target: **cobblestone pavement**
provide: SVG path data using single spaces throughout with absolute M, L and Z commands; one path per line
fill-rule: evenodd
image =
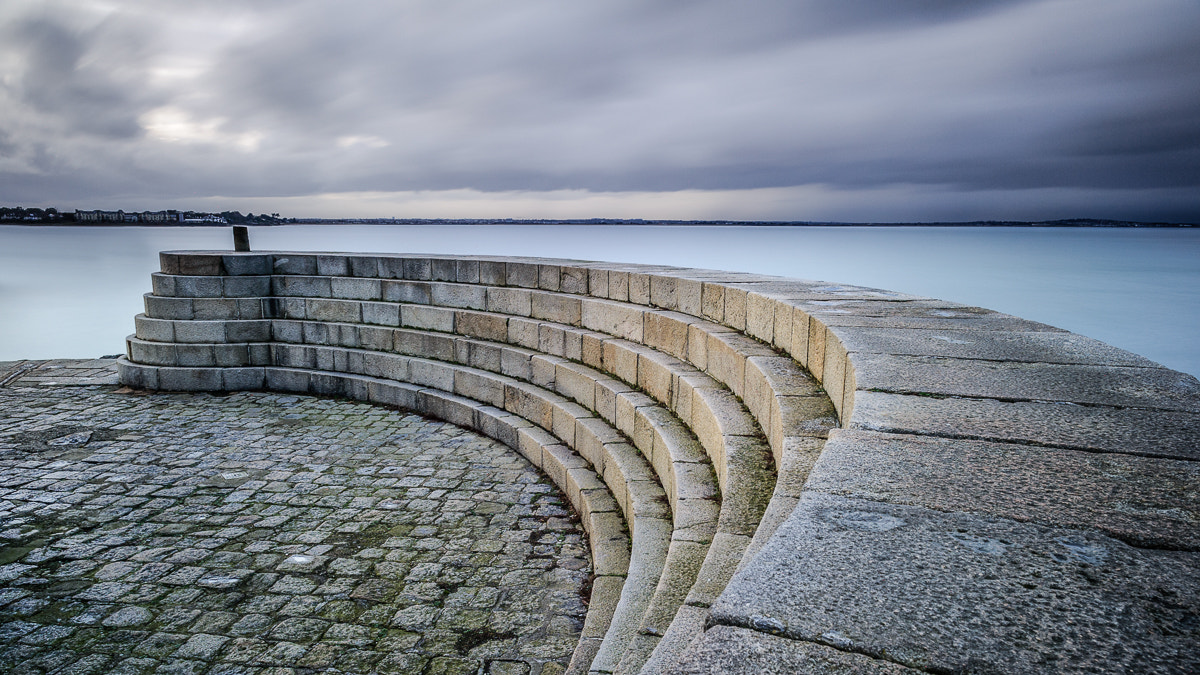
M 590 566 L 585 536 L 554 485 L 510 449 L 466 430 L 405 413 L 353 402 L 273 394 L 147 394 L 88 382 L 109 381 L 108 362 L 0 363 L 0 673 L 560 673 L 579 639 Z

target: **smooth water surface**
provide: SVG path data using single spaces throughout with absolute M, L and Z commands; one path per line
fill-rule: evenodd
M 250 229 L 254 249 L 514 255 L 528 255 L 659 264 L 743 271 L 877 287 L 982 306 L 1055 325 L 1136 352 L 1175 369 L 1200 375 L 1200 229 L 853 227 L 752 227 L 473 225 L 304 225 Z M 230 228 L 58 227 L 0 226 L 0 360 L 89 357 L 123 352 L 123 337 L 133 331 L 133 315 L 142 311 L 142 294 L 150 290 L 150 274 L 158 269 L 158 250 L 230 248 Z

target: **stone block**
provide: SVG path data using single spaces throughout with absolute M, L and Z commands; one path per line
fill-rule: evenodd
M 288 368 L 271 367 L 266 369 L 267 388 L 274 391 L 283 391 L 307 393 L 309 389 L 310 372 Z
M 363 278 L 376 278 L 380 277 L 380 258 L 377 256 L 348 256 L 349 268 L 349 274 L 354 277 Z
M 175 366 L 180 365 L 177 354 L 177 345 L 169 343 L 152 342 L 136 339 L 127 339 L 127 344 L 129 359 L 134 362 L 140 364 L 163 366 Z M 185 347 L 189 345 L 180 345 Z
M 490 313 L 463 310 L 454 312 L 456 332 L 462 335 L 491 341 L 502 342 L 506 341 L 508 336 L 508 317 Z
M 538 265 L 529 263 L 505 262 L 505 276 L 504 285 L 525 288 L 537 288 L 539 281 L 539 270 Z
M 681 365 L 672 357 L 656 352 L 646 350 L 638 354 L 637 384 L 653 398 L 665 404 L 670 403 L 672 396 L 671 387 L 674 373 Z
M 582 308 L 582 298 L 544 292 L 532 293 L 530 314 L 533 318 L 542 319 L 568 325 L 576 326 L 580 324 Z
M 749 536 L 718 532 L 713 537 L 706 557 L 696 580 L 685 601 L 689 606 L 710 607 L 722 593 L 735 573 L 746 549 L 751 541 Z M 775 592 L 781 587 L 775 587 Z
M 588 294 L 594 297 L 603 298 L 609 298 L 609 271 L 604 269 L 590 268 L 587 270 L 588 276 Z
M 643 344 L 685 361 L 688 357 L 688 344 L 689 324 L 695 320 L 686 315 L 670 312 L 647 312 L 644 317 L 644 327 Z
M 447 307 L 481 310 L 486 309 L 486 299 L 487 289 L 481 286 L 455 283 L 433 283 L 429 285 L 431 304 Z
M 629 302 L 634 304 L 646 306 L 650 304 L 650 275 L 647 273 L 630 271 L 628 274 L 628 284 Z
M 601 334 L 589 331 L 580 333 L 580 360 L 588 366 L 599 369 L 603 369 L 603 357 L 605 336 Z
M 403 268 L 404 258 L 396 256 L 380 256 L 378 261 L 379 277 L 386 280 L 404 278 L 404 270 Z
M 423 359 L 411 359 L 409 365 L 409 381 L 414 384 L 435 388 L 447 392 L 454 392 L 454 385 L 455 369 L 451 365 Z
M 248 298 L 265 297 L 271 295 L 271 276 L 238 276 L 236 277 L 224 277 L 222 281 L 223 295 L 228 298 Z
M 620 302 L 629 302 L 629 272 L 618 270 L 609 270 L 608 275 L 608 298 Z
M 455 280 L 460 283 L 476 284 L 480 284 L 480 278 L 479 261 L 471 260 L 458 260 L 456 263 L 456 271 Z
M 323 276 L 347 276 L 350 274 L 349 261 L 348 257 L 343 255 L 317 255 L 316 260 L 317 274 Z
M 627 305 L 608 301 L 586 298 L 582 302 L 581 324 L 586 328 L 640 343 L 643 337 L 643 310 Z
M 189 298 L 162 297 L 146 294 L 144 300 L 147 318 L 166 320 L 190 320 L 194 318 L 194 300 Z
M 385 382 L 374 380 L 368 383 L 368 400 L 375 404 L 391 406 L 409 410 L 415 409 L 417 388 L 403 383 Z
M 254 391 L 263 389 L 265 384 L 265 369 L 260 367 L 232 367 L 223 369 L 222 376 L 223 391 Z
M 565 334 L 563 329 L 559 326 L 552 324 L 540 324 L 538 327 L 538 336 L 537 349 L 542 352 L 560 357 L 563 357 L 565 353 Z
M 277 342 L 298 343 L 303 343 L 303 323 L 299 321 L 283 320 L 275 320 L 271 322 L 272 332 L 272 339 Z
M 173 275 L 167 275 L 159 273 L 152 273 L 152 291 L 154 296 L 165 297 L 172 297 L 176 295 L 176 281 L 177 277 Z
M 472 367 L 498 373 L 502 372 L 502 347 L 498 345 L 474 341 L 468 341 L 468 358 L 466 363 Z
M 505 398 L 503 382 L 491 375 L 477 371 L 455 370 L 453 377 L 453 392 L 458 395 L 499 407 L 503 407 Z
M 495 287 L 486 287 L 486 309 L 492 312 L 527 317 L 531 315 L 532 309 L 532 291 L 526 289 Z
M 531 320 L 510 317 L 508 324 L 509 331 L 507 341 L 508 343 L 535 350 L 539 348 L 539 322 Z
M 564 293 L 586 295 L 588 291 L 589 269 L 582 267 L 564 266 L 560 268 L 560 283 L 559 290 Z
M 192 253 L 177 254 L 177 274 L 187 275 L 217 276 L 224 273 L 222 265 L 222 256 L 210 254 Z
M 331 296 L 331 281 L 330 277 L 312 276 L 273 276 L 271 294 L 277 296 L 288 296 L 312 298 L 327 298 Z
M 312 276 L 317 274 L 316 255 L 294 254 L 281 254 L 274 256 L 272 273 L 276 275 L 289 275 Z
M 176 321 L 174 325 L 174 341 L 184 343 L 220 343 L 226 341 L 226 321 Z
M 338 343 L 345 346 L 377 351 L 392 351 L 394 346 L 394 330 L 386 327 L 340 325 L 341 339 Z
M 505 281 L 505 263 L 497 261 L 486 261 L 482 260 L 478 262 L 479 278 L 478 283 L 490 286 L 495 286 L 504 285 Z
M 637 384 L 638 378 L 637 370 L 638 364 L 638 353 L 634 344 L 621 340 L 608 340 L 604 344 L 603 370 L 615 376 L 628 383 Z
M 578 403 L 588 409 L 595 409 L 595 374 L 578 365 L 565 362 L 555 363 L 554 384 L 554 390 Z
M 333 277 L 331 281 L 331 297 L 349 300 L 379 300 L 382 296 L 381 280 L 372 278 L 340 277 Z
M 702 282 L 696 279 L 677 278 L 677 311 L 695 317 L 702 317 Z
M 423 258 L 402 258 L 403 274 L 403 278 L 410 280 L 422 280 L 429 281 L 432 277 L 432 267 L 431 260 Z
M 207 276 L 176 276 L 174 280 L 174 295 L 178 297 L 223 297 L 223 277 Z
M 235 299 L 219 299 L 199 299 L 190 300 L 193 316 L 188 318 L 194 318 L 200 320 L 229 320 L 243 318 L 258 318 L 256 317 L 241 317 L 240 303 L 246 301 Z
M 381 285 L 381 296 L 383 300 L 390 302 L 399 302 L 426 305 L 431 303 L 432 288 L 428 282 L 395 280 L 382 280 Z
M 177 356 L 176 363 L 162 365 L 177 365 L 183 367 L 216 367 L 213 345 L 207 344 L 181 344 L 176 346 L 175 352 Z
M 361 302 L 362 319 L 363 323 L 378 325 L 395 327 L 400 325 L 400 310 L 399 305 L 385 302 Z
M 549 291 L 557 291 L 560 289 L 561 275 L 561 267 L 557 265 L 538 264 L 538 288 Z
M 221 391 L 223 387 L 221 368 L 178 368 L 164 367 L 158 369 L 158 389 L 166 391 Z
M 509 412 L 520 416 L 548 431 L 552 430 L 554 410 L 547 399 L 543 398 L 536 386 L 521 383 L 505 383 L 505 402 L 504 409 Z
M 1200 448 L 1194 440 L 1200 436 L 1200 418 L 1185 412 L 1088 406 L 1072 406 L 1034 401 L 1004 401 L 992 399 L 939 398 L 856 391 L 854 412 L 847 426 L 863 430 L 1035 444 L 1111 453 L 1121 453 L 1191 460 L 1200 459 Z
M 356 301 L 348 300 L 324 299 L 313 298 L 306 300 L 306 318 L 315 321 L 357 323 L 362 321 L 362 304 Z
M 668 310 L 674 310 L 678 308 L 678 294 L 677 289 L 678 281 L 676 277 L 668 275 L 650 275 L 650 287 L 649 304 Z
M 456 281 L 457 275 L 457 261 L 449 258 L 435 258 L 430 260 L 430 278 L 435 281 L 445 281 L 452 282 Z
M 454 310 L 430 306 L 410 305 L 402 305 L 401 310 L 401 324 L 406 327 L 437 331 L 449 333 L 454 331 Z
M 225 333 L 222 341 L 239 343 L 256 342 L 266 342 L 271 340 L 271 322 L 267 320 L 224 321 Z
M 531 358 L 534 352 L 516 349 L 506 349 L 501 352 L 501 373 L 507 376 L 526 381 L 532 379 L 532 367 Z

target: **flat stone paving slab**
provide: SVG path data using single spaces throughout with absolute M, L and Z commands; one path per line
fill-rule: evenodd
M 360 403 L 276 394 L 146 394 L 81 380 L 103 378 L 110 362 L 39 362 L 33 373 L 51 372 L 76 386 L 52 386 L 40 375 L 23 375 L 0 388 L 0 670 L 9 673 L 397 673 L 510 672 L 537 675 L 563 672 L 579 639 L 586 608 L 583 594 L 591 571 L 585 535 L 557 489 L 522 458 L 500 443 L 448 424 Z

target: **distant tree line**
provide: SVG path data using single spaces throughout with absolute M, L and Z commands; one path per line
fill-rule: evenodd
M 236 210 L 217 213 L 190 211 L 131 212 L 61 211 L 53 207 L 45 208 L 6 207 L 0 206 L 0 223 L 39 223 L 60 224 L 80 222 L 124 222 L 128 223 L 151 222 L 156 224 L 197 223 L 268 225 L 296 222 L 296 218 L 282 218 L 279 213 L 261 214 L 248 213 L 244 215 Z M 151 219 L 142 217 L 144 213 L 160 214 L 164 216 Z M 77 217 L 77 213 L 81 213 L 88 217 Z

